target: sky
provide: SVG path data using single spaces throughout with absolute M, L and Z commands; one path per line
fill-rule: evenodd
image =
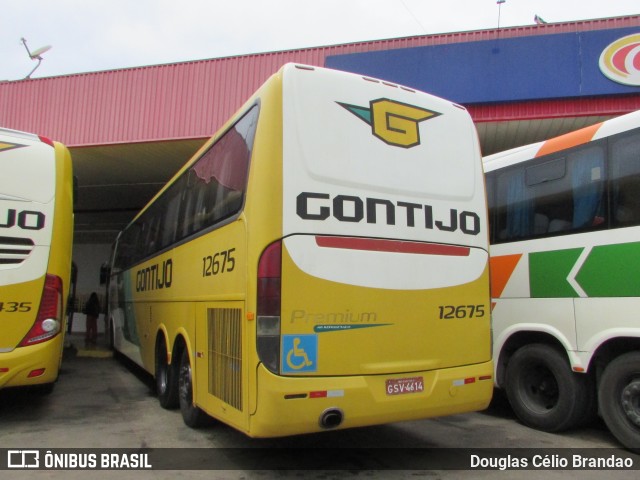
M 42 62 L 30 78 L 36 78 L 266 52 L 418 35 L 488 29 L 512 26 L 533 25 L 535 14 L 549 23 L 640 14 L 640 2 L 636 0 L 506 0 L 502 5 L 493 0 L 164 0 L 0 0 L 0 81 L 24 79 L 38 63 L 29 57 L 21 38 L 25 39 L 31 52 L 46 46 L 52 47 L 42 55 Z

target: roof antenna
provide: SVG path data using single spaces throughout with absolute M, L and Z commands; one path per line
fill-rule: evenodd
M 22 42 L 31 60 L 38 60 L 38 63 L 36 65 L 29 73 L 24 79 L 30 79 L 31 76 L 40 65 L 43 59 L 41 54 L 43 54 L 52 48 L 50 45 L 43 46 L 31 52 L 27 46 L 27 42 L 25 38 L 21 38 L 21 42 Z
M 500 39 L 500 31 L 501 9 L 502 5 L 507 1 L 505 0 L 497 0 L 498 10 L 498 21 L 496 39 L 496 44 L 492 51 L 493 54 L 498 54 L 500 51 L 499 43 Z
M 503 4 L 507 1 L 505 0 L 497 0 L 498 8 L 499 8 L 498 19 L 498 23 L 497 28 L 499 31 L 500 27 L 501 11 L 502 4 Z

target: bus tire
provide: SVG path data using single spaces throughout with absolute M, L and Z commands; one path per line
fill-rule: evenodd
M 612 361 L 605 369 L 602 375 L 598 391 L 598 398 L 601 415 L 610 431 L 624 447 L 635 452 L 640 452 L 640 352 L 631 352 L 622 355 Z
M 182 351 L 179 370 L 178 380 L 179 402 L 180 408 L 184 423 L 191 428 L 198 428 L 206 425 L 208 418 L 206 414 L 198 407 L 193 403 L 193 393 L 192 372 L 188 350 L 186 346 Z
M 166 409 L 173 409 L 179 407 L 178 388 L 178 381 L 176 373 L 175 361 L 171 364 L 167 363 L 168 356 L 166 346 L 164 339 L 159 339 L 157 343 L 155 355 L 155 368 L 156 390 L 160 405 Z
M 588 376 L 575 374 L 570 368 L 566 356 L 556 348 L 545 344 L 531 344 L 518 349 L 510 359 L 506 371 L 506 388 L 507 396 L 514 412 L 525 425 L 542 431 L 557 432 L 572 428 L 592 417 L 595 413 L 595 403 L 591 380 Z

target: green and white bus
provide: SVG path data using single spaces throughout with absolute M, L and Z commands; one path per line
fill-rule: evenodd
M 613 435 L 627 448 L 640 449 L 640 111 L 594 125 L 553 139 L 486 157 L 484 162 L 487 181 L 490 222 L 495 379 L 497 386 L 503 388 L 516 414 L 523 423 L 535 428 L 551 432 L 567 429 L 589 420 L 599 411 Z

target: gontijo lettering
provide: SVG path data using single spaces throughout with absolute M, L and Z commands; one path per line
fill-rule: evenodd
M 0 213 L 0 228 L 11 228 L 15 226 L 25 230 L 41 230 L 45 225 L 45 216 L 42 212 L 26 210 L 19 211 L 15 209 L 7 209 L 4 213 Z
M 171 287 L 172 282 L 173 264 L 172 259 L 168 259 L 160 264 L 155 264 L 140 270 L 136 271 L 136 291 L 140 292 L 152 290 L 157 290 Z
M 417 222 L 426 229 L 437 229 L 443 231 L 453 232 L 458 230 L 468 235 L 476 235 L 481 231 L 479 214 L 469 211 L 461 211 L 451 208 L 448 212 L 434 213 L 434 206 L 401 201 L 393 202 L 387 199 L 371 198 L 362 198 L 350 195 L 338 195 L 332 198 L 329 194 L 313 192 L 302 192 L 297 196 L 296 205 L 296 213 L 301 219 L 324 221 L 331 216 L 340 222 L 358 223 L 364 220 L 369 224 L 385 223 L 389 225 L 396 225 L 396 216 L 401 217 L 398 221 L 402 222 L 408 227 L 416 227 Z

